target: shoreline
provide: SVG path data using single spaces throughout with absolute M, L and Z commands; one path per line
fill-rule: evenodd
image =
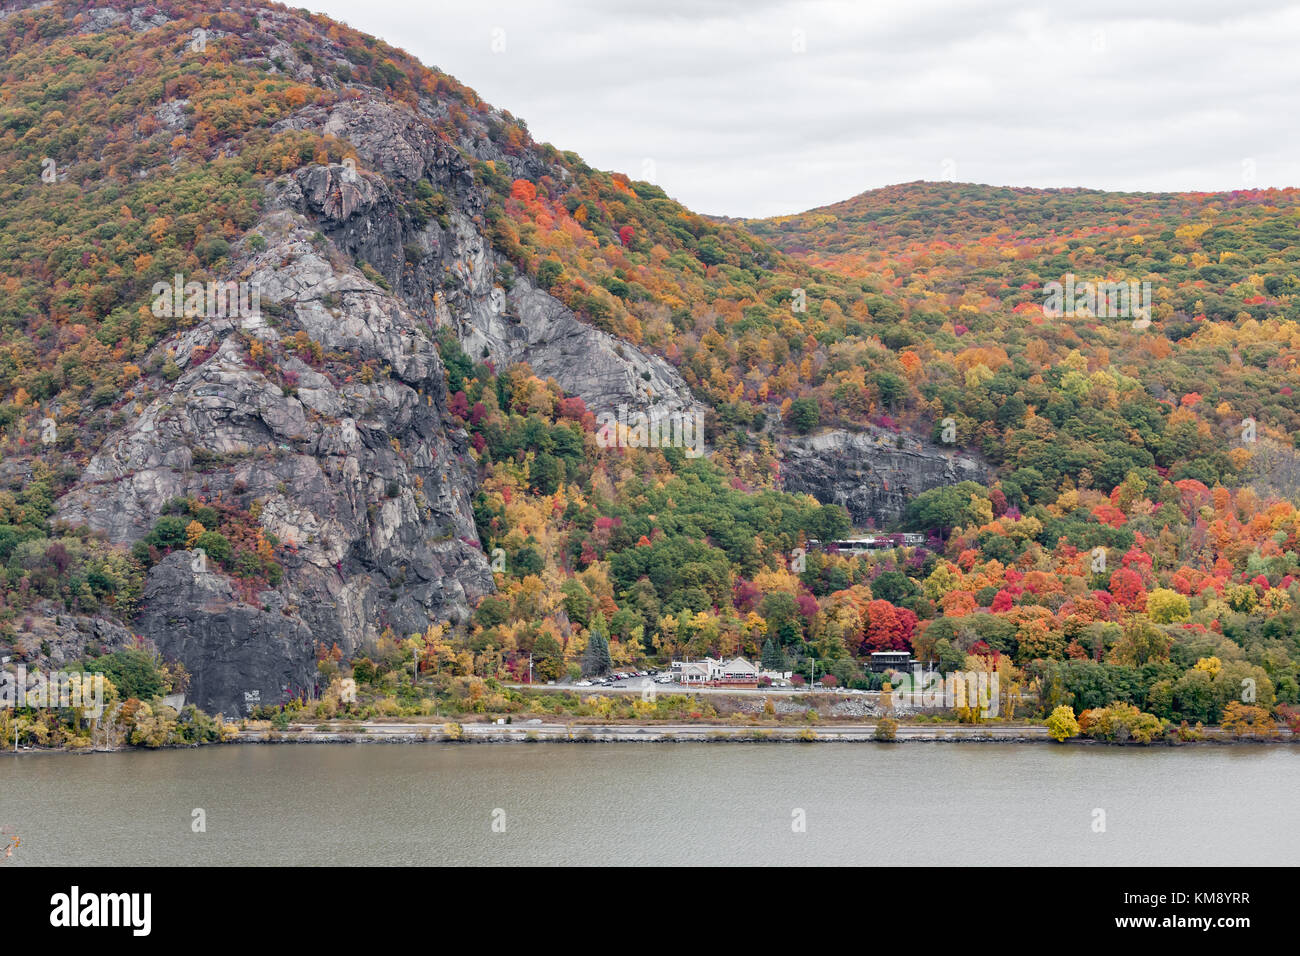
M 474 744 L 583 743 L 777 743 L 848 743 L 1059 744 L 1096 747 L 1151 748 L 1193 746 L 1294 745 L 1300 738 L 1283 729 L 1272 737 L 1233 737 L 1216 728 L 1206 728 L 1203 739 L 1172 741 L 1161 739 L 1148 743 L 1095 740 L 1081 735 L 1059 742 L 1052 739 L 1042 724 L 990 725 L 957 724 L 945 726 L 899 724 L 893 738 L 877 738 L 875 723 L 762 727 L 711 724 L 591 723 L 587 724 L 551 722 L 502 724 L 446 721 L 423 724 L 392 722 L 349 722 L 341 726 L 295 724 L 284 730 L 260 727 L 239 730 L 228 742 L 151 748 L 129 746 L 112 749 L 27 748 L 0 752 L 12 756 L 35 753 L 89 754 L 158 749 L 175 750 L 227 745 L 322 744 L 394 744 L 451 743 Z

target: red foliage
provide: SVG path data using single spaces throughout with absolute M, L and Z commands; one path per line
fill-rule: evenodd
M 558 405 L 558 417 L 566 419 L 581 422 L 588 410 L 582 398 L 574 396 L 561 399 Z
M 802 591 L 796 595 L 796 599 L 800 612 L 807 621 L 811 621 L 820 609 L 815 597 L 809 591 Z
M 1120 510 L 1112 505 L 1099 505 L 1092 510 L 1092 515 L 1100 522 L 1115 528 L 1121 527 L 1127 521 L 1127 516 Z
M 743 613 L 748 613 L 756 608 L 763 595 L 759 588 L 746 579 L 738 577 L 733 587 L 733 603 L 736 608 Z
M 870 602 L 867 609 L 867 622 L 861 649 L 864 654 L 876 651 L 909 650 L 917 622 L 917 616 L 909 609 L 897 607 L 887 600 L 877 599 Z
M 1110 591 L 1116 601 L 1129 610 L 1144 610 L 1147 594 L 1141 578 L 1136 572 L 1129 568 L 1123 566 L 1112 574 L 1109 585 Z
M 1144 571 L 1149 572 L 1152 566 L 1152 558 L 1147 552 L 1139 550 L 1136 548 L 1131 548 L 1125 554 L 1121 560 L 1121 565 L 1126 568 L 1132 568 L 1140 573 Z
M 989 495 L 995 517 L 1000 517 L 1007 513 L 1008 501 L 1005 495 L 1000 488 L 994 488 Z

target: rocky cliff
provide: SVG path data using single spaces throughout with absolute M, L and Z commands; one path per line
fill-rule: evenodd
M 276 203 L 236 254 L 235 271 L 261 290 L 261 317 L 208 318 L 160 345 L 181 374 L 99 450 L 73 489 L 59 501 L 57 519 L 94 528 L 125 544 L 144 536 L 169 499 L 189 496 L 244 505 L 259 502 L 261 526 L 285 543 L 285 577 L 278 593 L 263 593 L 254 605 L 240 600 L 221 575 L 172 556 L 150 571 L 139 626 L 164 654 L 180 657 L 194 676 L 193 700 L 206 709 L 224 710 L 247 699 L 278 704 L 286 688 L 310 687 L 317 647 L 354 650 L 389 626 L 398 637 L 424 630 L 432 619 L 462 619 L 493 583 L 472 522 L 474 476 L 463 432 L 448 424 L 443 367 L 423 325 L 398 299 L 366 278 L 318 234 L 317 223 Z M 299 342 L 313 343 L 323 360 L 307 361 Z
M 503 367 L 525 361 L 597 410 L 623 405 L 677 408 L 695 404 L 673 367 L 581 322 L 568 308 L 515 271 L 484 234 L 484 197 L 464 156 L 433 131 L 439 106 L 410 107 L 366 96 L 329 109 L 304 108 L 278 126 L 334 134 L 354 144 L 360 163 L 307 166 L 271 184 L 263 217 L 233 252 L 228 277 L 258 289 L 263 315 L 206 318 L 157 347 L 181 373 L 97 452 L 75 487 L 58 502 L 57 519 L 103 531 L 111 540 L 129 545 L 145 536 L 169 499 L 193 497 L 259 505 L 261 527 L 288 545 L 282 586 L 243 598 L 222 574 L 173 554 L 150 571 L 137 627 L 165 655 L 181 659 L 193 676 L 190 698 L 206 710 L 240 714 L 257 702 L 274 703 L 313 685 L 316 655 L 336 644 L 348 656 L 388 628 L 399 637 L 424 630 L 433 619 L 463 620 L 492 583 L 471 516 L 475 479 L 464 435 L 447 422 L 443 369 L 430 333 L 438 324 L 454 329 L 468 353 Z M 440 216 L 426 219 L 413 210 L 408 190 L 421 182 L 444 198 Z M 307 361 L 299 347 L 304 336 L 327 360 Z M 523 175 L 536 158 L 510 159 Z M 253 360 L 254 341 L 273 362 Z M 371 368 L 372 381 L 354 373 Z
M 297 178 L 297 189 L 283 199 L 319 217 L 326 233 L 347 256 L 376 268 L 413 311 L 454 329 L 468 356 L 490 360 L 499 368 L 526 361 L 541 378 L 551 377 L 594 410 L 609 410 L 621 405 L 665 411 L 699 407 L 674 367 L 580 320 L 567 306 L 534 284 L 494 248 L 484 229 L 485 198 L 464 155 L 437 136 L 433 125 L 444 115 L 437 104 L 424 100 L 419 108 L 365 97 L 325 109 L 305 108 L 278 126 L 345 136 L 360 157 L 360 165 L 313 168 Z M 509 168 L 512 176 L 537 177 L 544 162 L 532 153 L 519 157 L 494 151 L 481 140 L 466 140 L 462 147 Z M 422 182 L 444 199 L 444 214 L 424 220 L 403 203 L 402 191 Z M 567 175 L 558 165 L 552 171 L 558 179 Z
M 824 504 L 838 504 L 845 507 L 856 526 L 882 528 L 894 526 L 901 518 L 909 500 L 930 488 L 971 480 L 985 483 L 989 477 L 987 467 L 974 457 L 937 446 L 910 435 L 898 435 L 878 428 L 860 432 L 833 430 L 789 441 L 783 451 L 782 478 L 785 490 L 811 494 Z

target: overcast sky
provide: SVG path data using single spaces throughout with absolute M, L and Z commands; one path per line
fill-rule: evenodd
M 779 0 L 531 0 L 320 0 L 311 7 L 379 37 L 454 75 L 493 104 L 525 120 L 535 138 L 578 153 L 591 165 L 654 181 L 695 211 L 736 216 L 764 216 L 795 212 L 842 200 L 870 188 L 921 179 L 1048 187 L 1084 186 L 1115 190 L 1220 190 L 1300 184 L 1300 7 L 1270 0 L 1110 0 L 1041 4 L 1001 0 L 864 0 L 860 2 L 783 2 Z

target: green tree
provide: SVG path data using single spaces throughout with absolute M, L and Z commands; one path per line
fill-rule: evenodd
M 582 660 L 582 668 L 584 676 L 601 676 L 608 673 L 612 667 L 612 663 L 608 641 L 604 633 L 593 626 Z
M 207 556 L 220 564 L 224 565 L 230 560 L 232 553 L 232 547 L 228 539 L 218 531 L 206 531 L 197 538 L 195 546 L 203 551 Z
M 801 434 L 806 434 L 818 426 L 820 419 L 820 411 L 817 401 L 811 398 L 799 398 L 792 401 L 786 415 L 786 424 Z
M 763 644 L 761 662 L 763 669 L 781 672 L 787 669 L 785 654 L 773 638 L 769 637 Z
M 557 679 L 563 668 L 563 651 L 558 641 L 548 633 L 543 633 L 535 642 L 533 648 L 533 671 L 535 676 L 545 681 Z
M 155 659 L 148 653 L 132 648 L 85 660 L 84 667 L 87 674 L 101 673 L 111 681 L 123 698 L 135 698 L 144 701 L 166 694 L 168 689 Z

